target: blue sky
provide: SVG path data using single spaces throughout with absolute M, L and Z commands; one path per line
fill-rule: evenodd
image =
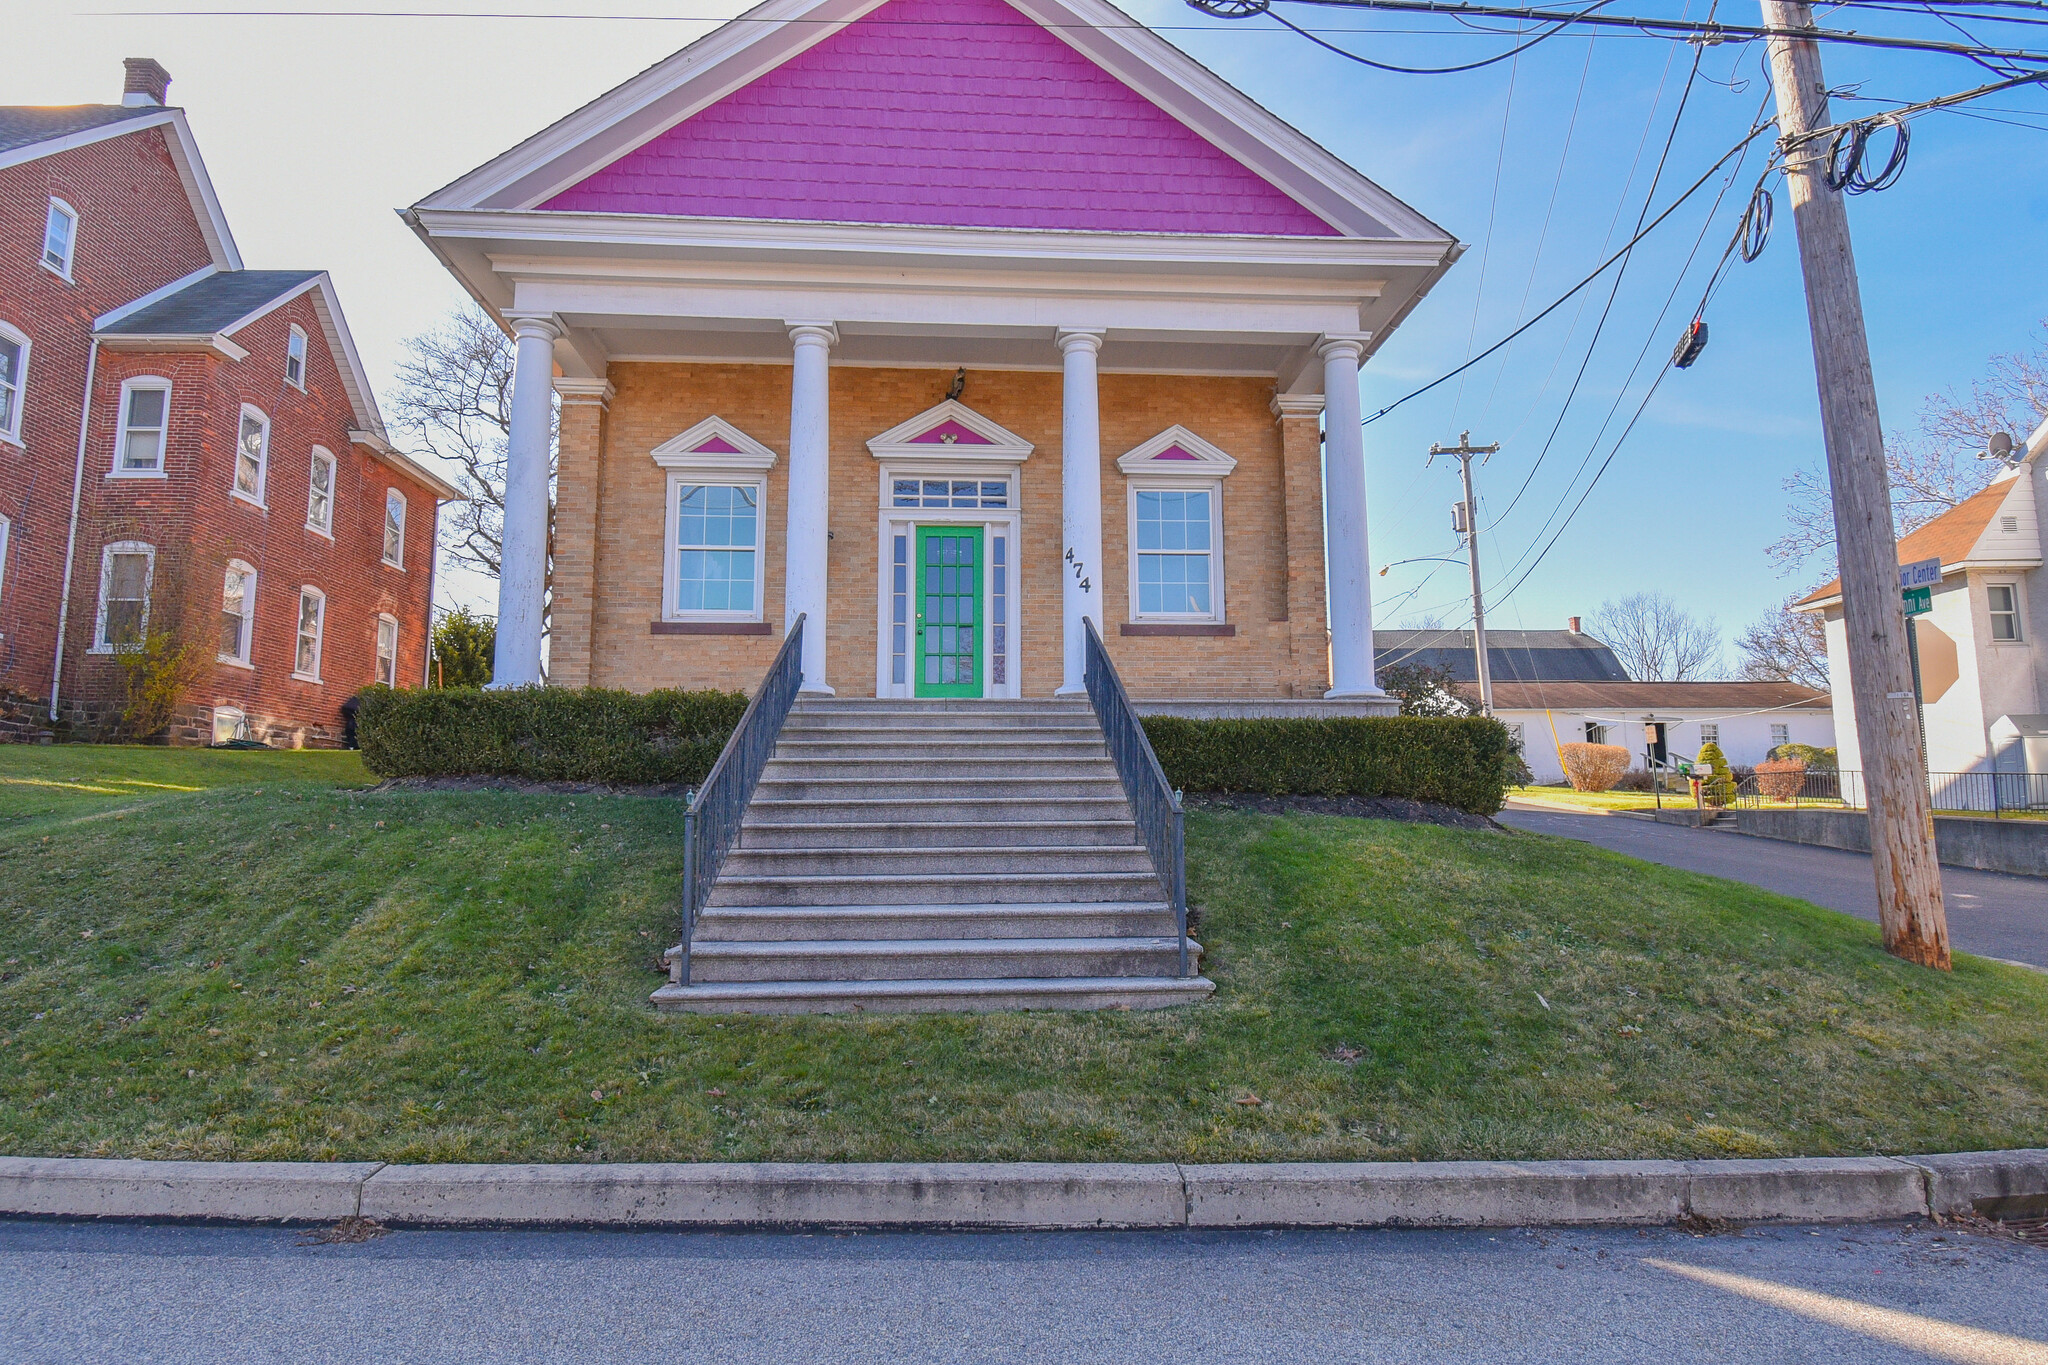
M 1761 141 L 1710 222 L 1711 184 L 1639 249 L 1556 441 L 1536 465 L 1608 292 L 1605 279 L 1499 356 L 1366 429 L 1375 562 L 1457 552 L 1449 524 L 1456 465 L 1422 466 L 1429 446 L 1465 430 L 1505 448 L 1480 473 L 1491 624 L 1550 628 L 1633 590 L 1663 591 L 1734 632 L 1801 584 L 1777 575 L 1762 550 L 1782 529 L 1782 477 L 1820 456 L 1817 404 L 1789 203 L 1761 260 L 1733 266 L 1707 315 L 1713 338 L 1697 366 L 1670 376 L 1564 535 L 1510 595 L 1543 525 L 1601 461 L 1679 334 L 1760 170 Z M 116 98 L 122 56 L 156 55 L 171 71 L 250 265 L 331 268 L 374 379 L 387 382 L 403 339 L 462 301 L 457 289 L 392 213 L 698 36 L 712 24 L 650 18 L 215 17 L 169 11 L 237 8 L 230 0 L 4 0 L 12 60 L 0 101 L 64 104 Z M 1365 371 L 1367 412 L 1454 366 L 1556 296 L 1630 234 L 1692 60 L 1692 47 L 1638 36 L 1560 36 L 1507 63 L 1456 76 L 1377 73 L 1320 50 L 1262 18 L 1226 24 L 1167 0 L 1129 0 L 1131 12 L 1468 243 L 1471 249 Z M 1979 112 L 2024 111 L 2033 128 L 1941 113 L 1916 122 L 1910 162 L 1896 188 L 1852 200 L 1851 213 L 1882 409 L 1889 428 L 1909 425 L 1924 395 L 1973 380 L 1993 353 L 2025 347 L 2048 312 L 2048 94 L 2037 88 L 1990 97 Z M 1757 45 L 1708 49 L 1665 168 L 1660 202 L 1692 182 L 1748 129 L 1767 93 Z M 1443 66 L 1506 50 L 1511 40 L 1436 21 L 1286 4 L 1294 21 L 1386 62 Z M 1828 48 L 1829 83 L 1875 97 L 1914 101 L 1991 79 L 1963 58 Z M 360 9 L 721 18 L 742 8 L 725 0 L 381 1 Z M 1417 563 L 1377 580 L 1383 627 L 1429 614 L 1459 625 L 1470 613 L 1460 566 Z M 1841 11 L 1840 24 L 1869 31 L 1954 35 L 1901 14 Z M 1662 324 L 1652 326 L 1697 240 L 1699 255 Z M 1683 0 L 1639 0 L 1629 12 L 1679 16 Z M 337 10 L 350 4 L 271 0 L 260 9 Z M 450 592 L 477 600 L 482 585 L 451 575 Z M 1754 23 L 1755 8 L 1741 4 L 1720 17 Z M 1648 341 L 1643 368 L 1625 391 L 1622 381 Z

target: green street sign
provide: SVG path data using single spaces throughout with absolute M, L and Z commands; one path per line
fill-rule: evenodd
M 1909 617 L 1931 613 L 1931 587 L 1918 587 L 1904 590 L 1902 594 L 1905 614 Z

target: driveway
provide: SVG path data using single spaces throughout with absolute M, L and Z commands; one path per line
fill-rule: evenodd
M 593 1232 L 400 1232 L 360 1245 L 307 1246 L 294 1230 L 0 1222 L 0 1357 L 10 1362 L 406 1362 L 710 1362 L 721 1365 L 1097 1362 L 1393 1365 L 1667 1362 L 1906 1365 L 1927 1360 L 2041 1362 L 2048 1350 L 2048 1250 L 1923 1224 L 1754 1228 L 1732 1236 L 1624 1228 L 1116 1234 L 705 1234 Z
M 1875 884 L 1869 855 L 1765 839 L 1724 830 L 1665 825 L 1641 817 L 1574 813 L 1511 805 L 1495 818 L 1514 828 L 1580 840 L 1650 862 L 1739 881 L 1825 906 L 1875 923 L 1878 919 Z M 1964 951 L 2048 969 L 2048 879 L 1945 866 L 1940 870 L 1952 946 Z

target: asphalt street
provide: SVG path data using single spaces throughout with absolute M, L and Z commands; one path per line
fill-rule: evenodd
M 654 1362 L 1205 1362 L 1802 1362 L 2048 1361 L 2048 1249 L 1927 1226 L 1788 1227 L 1696 1236 L 1677 1229 L 1478 1230 L 1190 1234 L 757 1234 L 398 1232 L 358 1245 L 305 1245 L 305 1233 L 278 1229 L 0 1222 L 0 1357 L 9 1362 Z
M 1573 813 L 1511 806 L 1496 817 L 1503 825 L 1580 840 L 1651 862 L 1731 879 L 1819 904 L 1875 923 L 1878 918 L 1875 883 L 1869 855 L 1765 839 L 1722 830 L 1705 830 L 1662 824 L 1636 817 Z M 1940 871 L 1953 948 L 2048 969 L 2048 879 L 1945 866 Z

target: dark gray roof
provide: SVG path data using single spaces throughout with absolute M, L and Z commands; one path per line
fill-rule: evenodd
M 1590 635 L 1564 630 L 1534 631 L 1488 629 L 1488 656 L 1494 682 L 1574 681 L 1579 682 L 1625 682 L 1630 678 L 1610 648 Z M 1478 672 L 1471 630 L 1374 630 L 1375 669 L 1398 665 L 1444 667 L 1459 681 L 1476 681 Z
M 5 152 L 110 124 L 164 112 L 159 106 L 80 105 L 76 106 L 22 106 L 0 107 L 0 152 Z
M 222 330 L 319 275 L 318 271 L 242 270 L 215 273 L 102 329 L 102 335 L 208 335 Z

